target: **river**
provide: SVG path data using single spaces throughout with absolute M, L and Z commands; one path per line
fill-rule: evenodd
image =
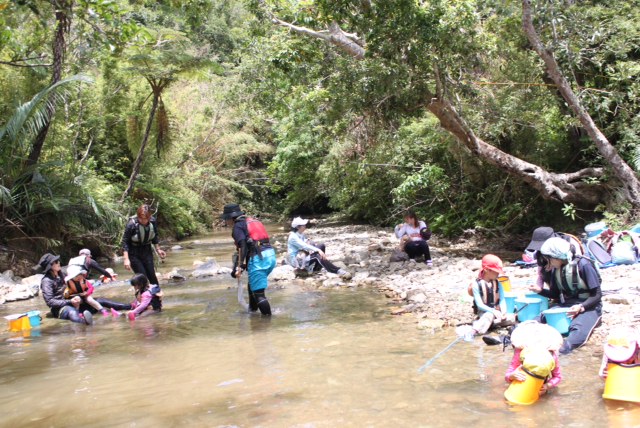
M 5 331 L 0 334 L 0 426 L 211 426 L 268 427 L 507 426 L 624 427 L 640 425 L 640 405 L 602 400 L 602 383 L 597 376 L 599 358 L 581 350 L 561 359 L 564 378 L 558 390 L 529 407 L 511 406 L 503 401 L 504 373 L 512 354 L 498 346 L 488 347 L 480 340 L 458 343 L 420 375 L 417 368 L 456 338 L 451 330 L 435 335 L 416 329 L 413 323 L 390 316 L 383 296 L 361 289 L 311 290 L 294 283 L 267 291 L 275 314 L 269 319 L 240 312 L 232 278 L 217 277 L 164 286 L 164 312 L 130 322 L 121 317 L 117 319 L 98 317 L 91 328 L 45 317 L 42 326 L 24 334 Z M 192 268 L 192 260 L 213 256 L 225 265 L 231 250 L 226 232 L 181 244 L 190 249 L 170 252 L 162 271 L 177 267 Z M 132 296 L 131 288 L 119 283 L 97 287 L 96 296 L 128 301 Z M 0 316 L 31 309 L 46 310 L 41 296 L 33 300 L 0 306 Z M 129 277 L 119 265 L 115 267 L 122 277 Z

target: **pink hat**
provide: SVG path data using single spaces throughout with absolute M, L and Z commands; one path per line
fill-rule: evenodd
M 504 274 L 503 268 L 503 264 L 502 260 L 498 257 L 492 254 L 488 254 L 483 257 L 481 262 L 482 270 L 491 270 L 500 274 Z
M 633 357 L 637 349 L 638 344 L 637 340 L 631 332 L 623 331 L 611 332 L 607 338 L 607 342 L 604 347 L 604 352 L 607 358 L 611 361 L 619 363 L 623 363 Z

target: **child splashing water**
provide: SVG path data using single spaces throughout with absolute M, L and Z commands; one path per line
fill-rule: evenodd
M 132 310 L 127 313 L 127 315 L 130 320 L 134 320 L 147 310 L 151 306 L 153 310 L 158 312 L 162 310 L 162 292 L 159 285 L 150 285 L 147 277 L 143 274 L 137 274 L 131 278 L 130 282 L 135 291 L 135 300 L 131 303 Z

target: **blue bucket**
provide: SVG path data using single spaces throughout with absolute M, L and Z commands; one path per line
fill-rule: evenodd
M 549 299 L 536 293 L 532 292 L 528 293 L 526 293 L 525 296 L 526 298 L 541 299 L 540 312 L 544 312 L 545 310 L 549 309 Z
M 551 326 L 557 330 L 561 334 L 567 334 L 569 331 L 569 327 L 571 323 L 571 319 L 567 314 L 570 308 L 560 307 L 554 307 L 543 312 L 547 324 Z
M 515 302 L 517 295 L 517 293 L 513 292 L 506 292 L 504 293 L 504 297 L 506 304 L 506 312 L 510 314 L 514 313 L 515 311 Z
M 26 316 L 29 317 L 29 321 L 32 327 L 36 327 L 41 325 L 41 320 L 40 311 L 31 311 L 27 312 Z
M 592 223 L 585 226 L 585 228 L 584 228 L 588 238 L 596 237 L 606 230 L 607 230 L 607 227 L 606 223 L 602 222 L 595 222 L 597 223 Z
M 631 227 L 630 231 L 637 234 L 640 234 L 640 223 L 638 224 L 636 224 L 632 229 Z
M 539 298 L 519 298 L 515 300 L 515 305 L 516 309 L 521 309 L 525 304 L 528 305 L 518 312 L 517 316 L 519 321 L 522 322 L 535 319 L 540 313 L 540 309 L 541 301 Z

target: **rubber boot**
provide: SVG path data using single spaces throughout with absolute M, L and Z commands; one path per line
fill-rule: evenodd
M 257 304 L 259 310 L 260 310 L 261 314 L 267 316 L 271 316 L 271 310 L 269 302 L 265 297 L 259 297 L 258 300 L 259 300 Z
M 83 313 L 84 320 L 87 325 L 92 325 L 93 323 L 93 316 L 91 312 L 87 310 L 86 309 Z

